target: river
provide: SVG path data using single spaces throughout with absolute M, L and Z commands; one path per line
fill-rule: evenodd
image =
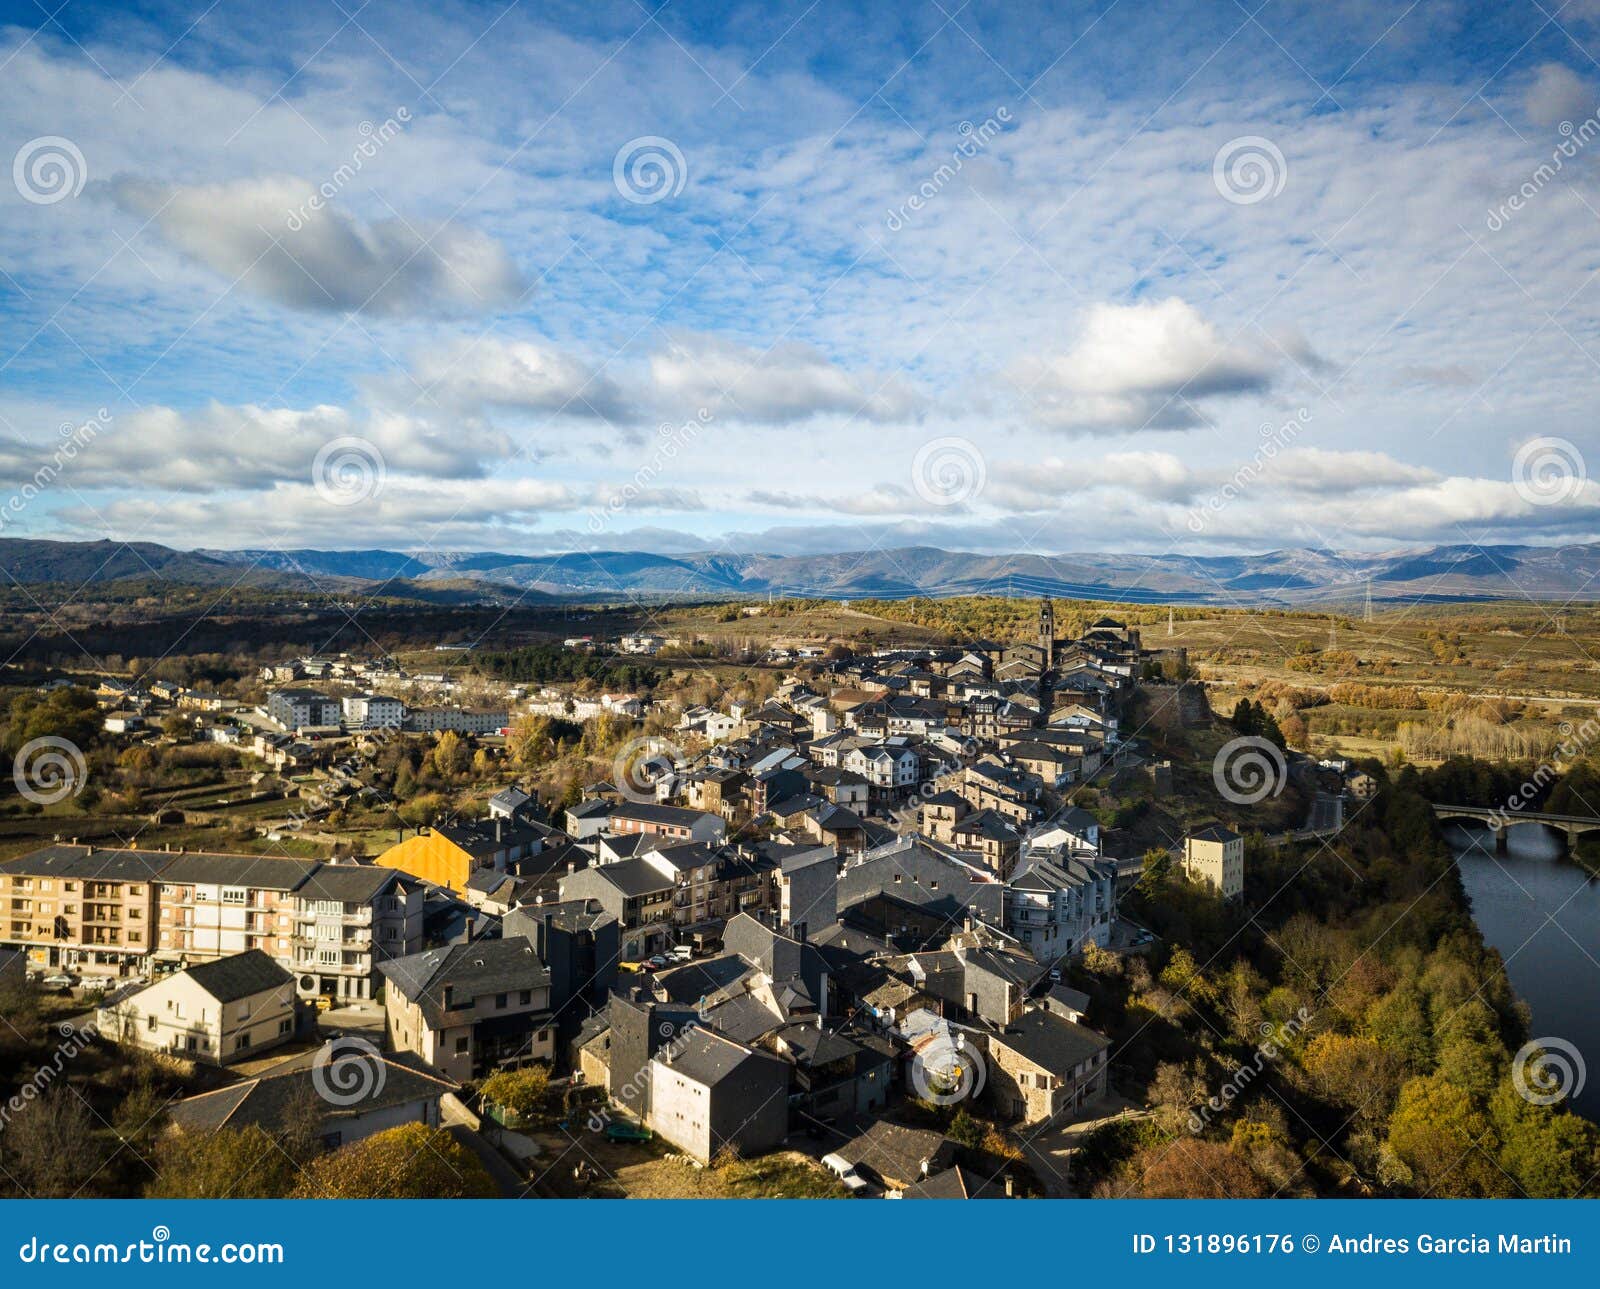
M 1573 1108 L 1600 1122 L 1600 881 L 1563 856 L 1563 839 L 1539 826 L 1521 825 L 1509 829 L 1506 855 L 1496 856 L 1492 832 L 1448 823 L 1443 831 L 1454 852 L 1475 920 L 1487 942 L 1502 953 L 1514 991 L 1531 1007 L 1533 1037 L 1561 1037 L 1576 1046 L 1590 1075 Z

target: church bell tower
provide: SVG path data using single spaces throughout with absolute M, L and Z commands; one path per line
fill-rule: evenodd
M 1042 600 L 1039 612 L 1038 633 L 1038 643 L 1043 655 L 1043 669 L 1047 671 L 1054 667 L 1055 623 L 1053 604 L 1048 596 Z

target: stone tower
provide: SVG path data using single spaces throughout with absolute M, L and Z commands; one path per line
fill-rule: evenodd
M 1053 604 L 1049 597 L 1045 597 L 1040 605 L 1038 628 L 1038 643 L 1043 655 L 1043 668 L 1048 671 L 1054 667 L 1055 623 Z

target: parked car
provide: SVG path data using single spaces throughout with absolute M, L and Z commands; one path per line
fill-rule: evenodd
M 688 962 L 692 960 L 693 956 L 693 951 L 691 947 L 686 945 L 681 945 L 675 947 L 671 952 L 671 956 L 675 961 L 682 962 Z
M 63 990 L 70 990 L 76 983 L 75 977 L 64 973 L 56 973 L 44 977 L 42 983 L 45 987 Z
M 649 959 L 650 965 L 658 969 L 669 965 L 669 960 L 665 955 L 659 954 L 655 954 Z
M 858 1171 L 856 1165 L 847 1161 L 837 1154 L 829 1154 L 822 1157 L 820 1162 L 833 1173 L 852 1196 L 858 1196 L 869 1190 L 871 1185 Z

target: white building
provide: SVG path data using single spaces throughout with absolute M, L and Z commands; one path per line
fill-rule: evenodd
M 496 734 L 510 724 L 509 714 L 504 711 L 477 711 L 460 708 L 410 708 L 404 719 L 403 728 L 410 732 L 450 732 L 475 735 Z
M 97 1009 L 96 1023 L 99 1035 L 118 1043 L 212 1064 L 248 1059 L 294 1038 L 297 1006 L 293 977 L 261 950 L 251 950 L 168 975 L 149 984 L 116 992 Z
M 342 699 L 341 708 L 344 724 L 351 729 L 401 729 L 406 713 L 405 705 L 398 699 L 376 694 L 349 695 Z

